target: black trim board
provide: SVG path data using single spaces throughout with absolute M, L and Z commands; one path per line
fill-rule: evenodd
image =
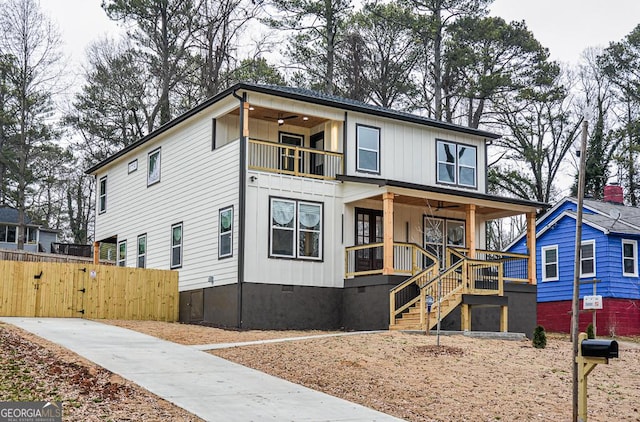
M 471 191 L 452 189 L 436 186 L 431 186 L 392 180 L 357 176 L 341 175 L 337 175 L 337 180 L 344 182 L 350 182 L 377 185 L 379 187 L 394 187 L 411 189 L 420 191 L 436 193 L 459 196 L 470 198 L 525 206 L 546 209 L 550 207 L 549 204 L 515 198 L 500 197 L 493 195 L 480 193 Z

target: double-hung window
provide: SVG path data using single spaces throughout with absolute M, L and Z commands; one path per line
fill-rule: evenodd
M 595 247 L 595 240 L 590 240 L 588 241 L 584 241 L 581 243 L 580 266 L 580 277 L 596 277 Z
M 542 263 L 542 281 L 555 281 L 559 280 L 558 268 L 558 248 L 557 244 L 552 246 L 541 247 Z
M 270 198 L 270 223 L 271 227 L 270 244 L 270 257 L 294 258 L 314 260 L 322 260 L 323 205 L 319 203 L 276 198 Z
M 148 163 L 147 172 L 148 176 L 147 181 L 147 185 L 150 186 L 160 181 L 161 167 L 161 149 L 159 148 L 148 154 Z
M 623 239 L 622 242 L 623 275 L 629 277 L 638 277 L 637 244 L 636 240 L 629 240 Z
M 99 181 L 99 202 L 98 209 L 99 213 L 103 213 L 106 212 L 107 190 L 107 176 L 103 176 Z
M 146 233 L 141 235 L 137 237 L 137 268 L 145 268 L 146 266 L 147 239 Z
M 357 147 L 357 171 L 375 173 L 380 173 L 380 128 L 361 125 L 356 126 L 357 135 L 356 139 Z
M 232 246 L 233 232 L 233 207 L 228 207 L 220 210 L 219 213 L 219 258 L 229 257 L 232 256 L 233 244 Z
M 178 268 L 182 266 L 182 260 L 183 238 L 183 223 L 176 223 L 171 228 L 171 243 L 170 266 L 171 269 Z
M 125 239 L 124 240 L 119 242 L 118 243 L 118 250 L 117 261 L 117 265 L 122 267 L 126 266 L 127 243 Z
M 476 147 L 441 140 L 437 140 L 437 182 L 441 183 L 473 188 L 477 188 L 477 163 L 476 156 L 477 154 Z

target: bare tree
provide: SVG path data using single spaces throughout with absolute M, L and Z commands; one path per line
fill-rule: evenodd
M 54 139 L 55 135 L 51 124 L 46 120 L 50 117 L 52 90 L 60 78 L 61 70 L 60 36 L 54 25 L 41 13 L 38 3 L 34 0 L 8 0 L 0 3 L 0 54 L 11 57 L 14 63 L 13 72 L 9 77 L 16 108 L 16 120 L 13 126 L 5 129 L 14 146 L 15 160 L 9 161 L 9 176 L 11 180 L 11 199 L 18 211 L 18 249 L 23 249 L 25 240 L 25 213 L 29 191 L 36 181 L 35 176 L 34 161 L 43 147 Z

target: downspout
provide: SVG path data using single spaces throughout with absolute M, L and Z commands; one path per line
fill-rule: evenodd
M 244 249 L 245 241 L 245 215 L 246 191 L 245 187 L 246 181 L 246 137 L 244 131 L 244 107 L 247 97 L 246 92 L 240 97 L 236 92 L 238 91 L 233 91 L 232 95 L 239 100 L 240 104 L 239 123 L 240 156 L 239 169 L 239 202 L 238 206 L 239 212 L 239 218 L 238 225 L 239 229 L 238 244 L 238 268 L 237 297 L 237 328 L 242 329 L 243 294 L 242 290 L 245 270 L 244 272 L 245 253 Z

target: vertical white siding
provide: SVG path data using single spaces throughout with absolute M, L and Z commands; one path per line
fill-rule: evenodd
M 137 235 L 147 233 L 147 267 L 165 269 L 170 267 L 170 233 L 172 224 L 183 222 L 183 262 L 180 270 L 180 291 L 211 286 L 208 280 L 209 276 L 214 276 L 214 285 L 237 283 L 238 206 L 239 142 L 232 142 L 211 152 L 211 115 L 191 117 L 188 124 L 180 125 L 101 170 L 97 178 L 107 174 L 107 212 L 96 216 L 96 239 L 100 240 L 117 235 L 118 241 L 127 240 L 127 266 L 136 266 Z M 228 206 L 234 206 L 233 257 L 218 260 L 218 210 Z M 147 187 L 147 153 L 161 146 L 161 178 L 159 183 Z M 138 171 L 127 175 L 127 164 L 134 159 L 138 159 Z

